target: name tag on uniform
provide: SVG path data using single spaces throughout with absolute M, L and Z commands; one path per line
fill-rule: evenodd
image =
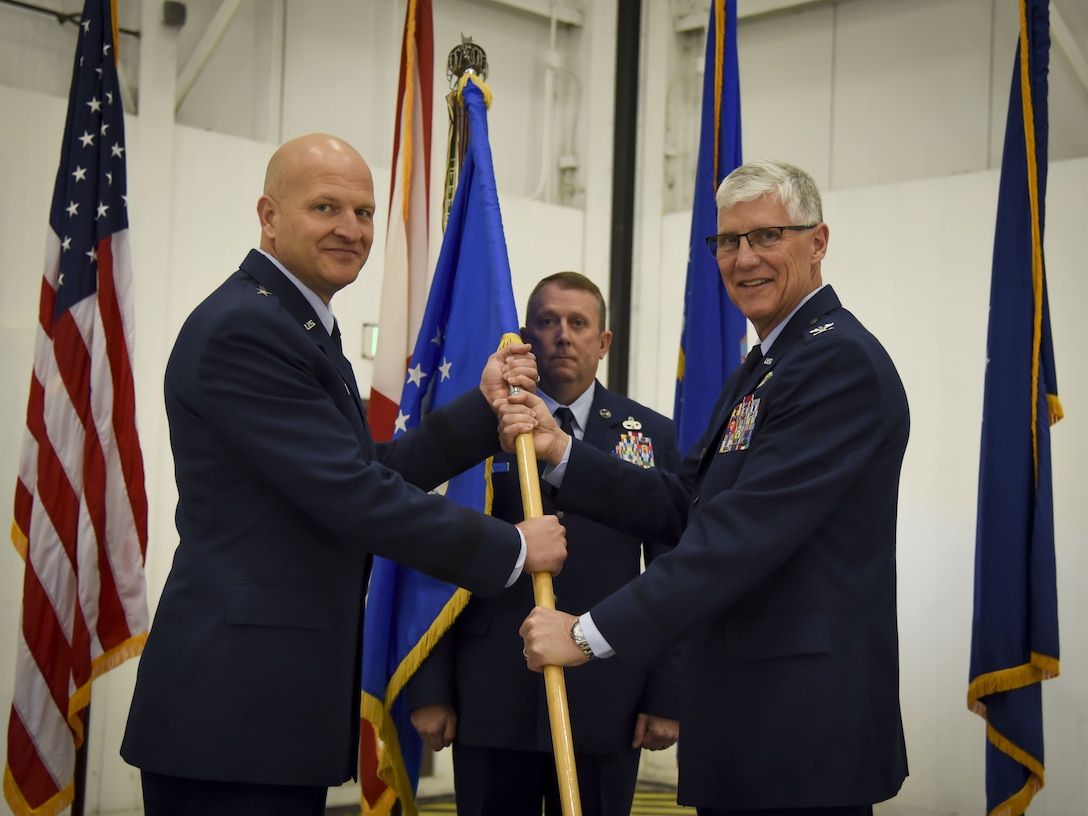
M 753 428 L 758 414 L 760 399 L 748 394 L 734 409 L 726 426 L 718 452 L 722 453 L 745 450 L 750 446 Z

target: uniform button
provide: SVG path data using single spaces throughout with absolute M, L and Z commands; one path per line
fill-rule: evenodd
M 564 511 L 556 511 L 555 515 L 558 519 L 562 519 L 564 516 Z

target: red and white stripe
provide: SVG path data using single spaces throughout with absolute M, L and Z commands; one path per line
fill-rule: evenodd
M 431 0 L 409 0 L 401 53 L 388 225 L 379 324 L 379 340 L 374 364 L 368 416 L 374 438 L 380 441 L 391 439 L 394 432 L 407 367 L 422 320 L 427 298 L 430 163 L 434 60 Z
M 367 416 L 373 437 L 379 442 L 391 439 L 395 431 L 407 368 L 424 314 L 428 290 L 429 197 L 433 94 L 434 54 L 431 0 L 408 0 L 402 43 L 393 152 L 389 212 L 379 324 L 379 340 L 375 358 Z M 382 816 L 390 812 L 396 800 L 392 791 L 378 775 L 380 743 L 373 725 L 365 718 L 361 720 L 359 760 L 362 811 L 365 816 Z
M 40 302 L 39 327 L 16 494 L 12 539 L 25 560 L 23 603 L 17 651 L 15 689 L 9 723 L 4 793 L 15 814 L 57 814 L 72 801 L 75 754 L 84 737 L 80 713 L 90 703 L 91 681 L 141 650 L 149 625 L 144 572 L 148 517 L 143 465 L 135 423 L 135 399 L 131 361 L 133 344 L 132 279 L 127 229 L 98 241 L 98 292 L 53 320 L 61 241 L 50 229 Z

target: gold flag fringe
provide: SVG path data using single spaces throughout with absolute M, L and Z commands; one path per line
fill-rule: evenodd
M 969 709 L 987 721 L 987 738 L 991 744 L 1030 771 L 1028 780 L 1024 787 L 992 810 L 987 816 L 1021 816 L 1034 796 L 1044 785 L 1045 775 L 1043 763 L 995 729 L 988 719 L 988 714 L 983 698 L 990 695 L 1022 688 L 1060 675 L 1060 664 L 1057 658 L 1032 652 L 1030 663 L 978 676 L 969 684 L 967 704 Z

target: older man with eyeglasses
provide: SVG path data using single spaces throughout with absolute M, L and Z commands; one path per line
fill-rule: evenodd
M 894 364 L 877 339 L 841 304 L 820 273 L 829 238 L 816 185 L 807 173 L 781 162 L 753 162 L 734 170 L 717 192 L 719 234 L 707 239 L 729 296 L 753 324 L 761 343 L 725 384 L 709 425 L 677 473 L 620 468 L 588 446 L 565 435 L 533 394 L 514 397 L 499 412 L 504 445 L 532 429 L 538 457 L 556 467 L 546 479 L 559 486 L 556 505 L 645 537 L 677 542 L 639 577 L 578 616 L 537 608 L 521 626 L 530 668 L 553 664 L 575 666 L 596 658 L 648 663 L 683 640 L 678 801 L 710 816 L 869 816 L 873 804 L 896 795 L 908 771 L 899 700 L 895 554 L 898 483 L 909 430 L 908 402 Z

